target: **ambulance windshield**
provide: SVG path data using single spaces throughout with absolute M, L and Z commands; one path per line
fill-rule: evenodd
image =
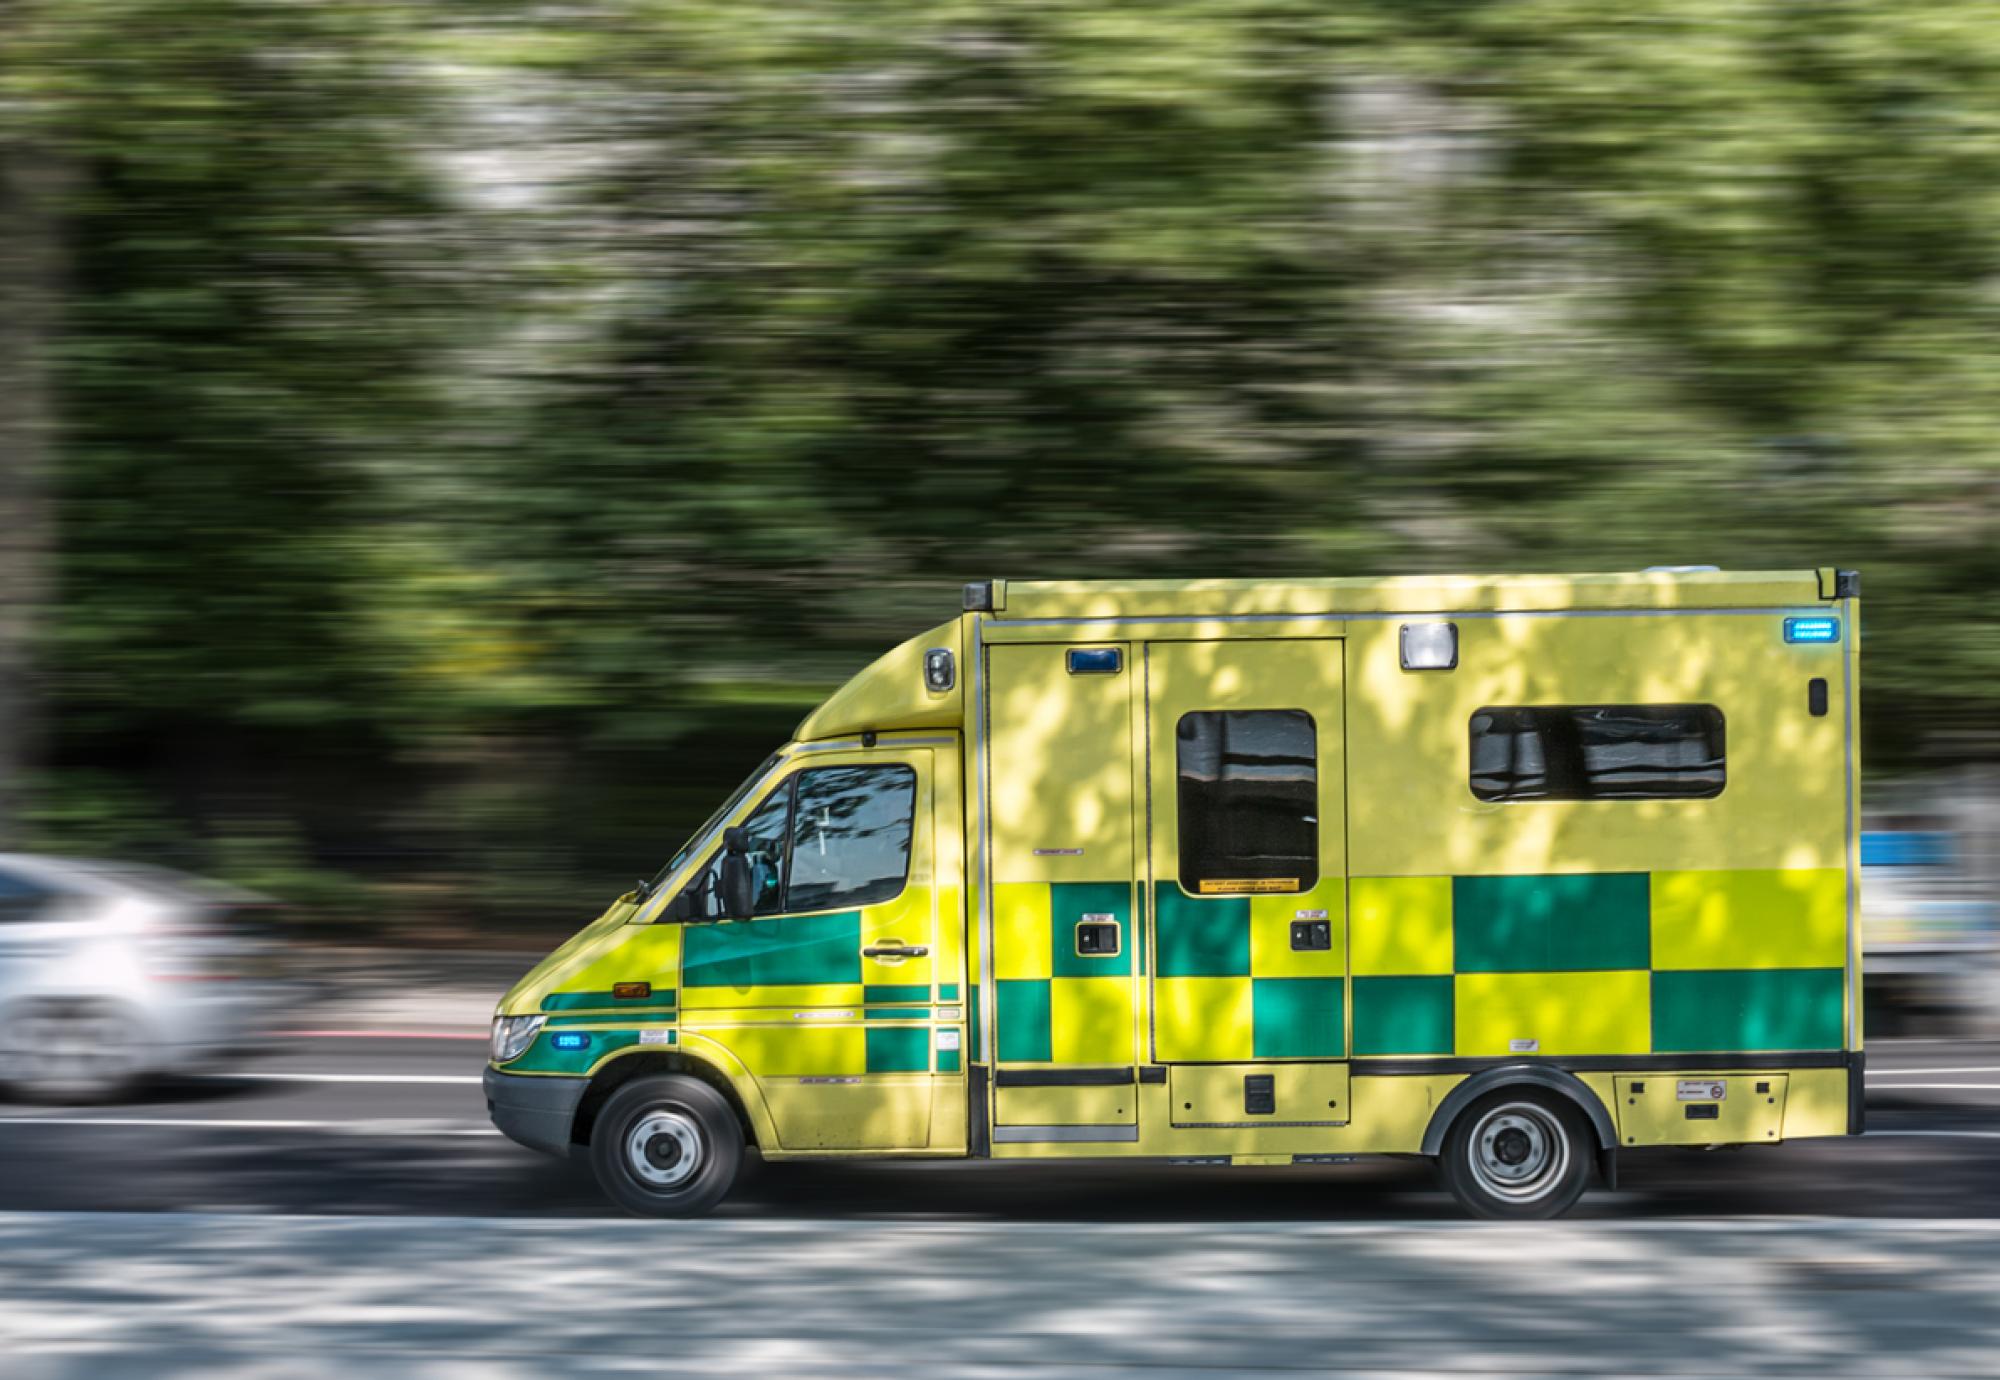
M 644 895 L 651 895 L 665 880 L 738 806 L 748 794 L 782 758 L 782 752 L 773 752 L 735 788 L 725 800 L 687 840 L 644 888 Z

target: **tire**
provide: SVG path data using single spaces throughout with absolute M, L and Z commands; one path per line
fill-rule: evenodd
M 1589 1183 L 1594 1146 L 1582 1117 L 1568 1099 L 1533 1088 L 1502 1089 L 1478 1100 L 1455 1119 L 1445 1139 L 1440 1165 L 1445 1184 L 1463 1207 L 1474 1216 L 1489 1219 L 1547 1219 L 1559 1216 L 1572 1207 Z
M 0 1077 L 16 1097 L 27 1102 L 63 1105 L 86 1105 L 112 1102 L 136 1085 L 145 1063 L 146 1038 L 140 1024 L 114 1003 L 90 1000 L 38 1000 L 5 1013 L 0 1025 Z
M 719 1092 L 698 1078 L 677 1073 L 636 1078 L 614 1093 L 597 1116 L 591 1136 L 590 1158 L 599 1186 L 617 1205 L 638 1216 L 695 1218 L 711 1211 L 731 1189 L 744 1159 L 744 1135 L 733 1108 Z

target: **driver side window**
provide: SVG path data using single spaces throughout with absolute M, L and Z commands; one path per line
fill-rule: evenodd
M 753 916 L 853 908 L 890 900 L 902 891 L 907 877 L 914 819 L 916 773 L 906 765 L 830 766 L 803 771 L 787 779 L 746 819 L 755 901 Z M 693 919 L 723 920 L 722 853 L 718 852 L 687 889 Z
M 788 836 L 793 780 L 781 784 L 743 823 L 750 837 L 749 858 L 753 876 L 756 901 L 753 914 L 760 916 L 778 913 L 782 906 L 785 850 Z M 719 851 L 688 889 L 693 899 L 693 915 L 702 920 L 719 920 L 725 916 L 720 873 L 723 855 Z

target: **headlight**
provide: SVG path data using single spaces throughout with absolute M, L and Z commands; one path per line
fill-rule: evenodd
M 491 1047 L 492 1060 L 496 1063 L 506 1063 L 520 1056 L 532 1041 L 547 1020 L 545 1016 L 537 1014 L 528 1016 L 496 1017 L 492 1024 Z

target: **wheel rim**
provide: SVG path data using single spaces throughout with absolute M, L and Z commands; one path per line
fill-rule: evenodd
M 683 1186 L 701 1170 L 707 1156 L 706 1142 L 695 1119 L 676 1108 L 655 1108 L 642 1113 L 632 1124 L 624 1139 L 626 1166 L 638 1181 L 654 1189 L 668 1190 Z
M 1512 1102 L 1488 1110 L 1474 1126 L 1468 1147 L 1471 1169 L 1480 1186 L 1493 1195 L 1517 1203 L 1533 1202 L 1551 1193 L 1563 1179 L 1570 1164 L 1570 1141 L 1557 1117 L 1545 1108 L 1530 1102 Z
M 14 1041 L 8 1052 L 14 1081 L 35 1091 L 52 1094 L 83 1094 L 114 1087 L 136 1067 L 136 1051 L 128 1030 L 115 1014 L 84 1008 L 35 1010 L 17 1020 Z

